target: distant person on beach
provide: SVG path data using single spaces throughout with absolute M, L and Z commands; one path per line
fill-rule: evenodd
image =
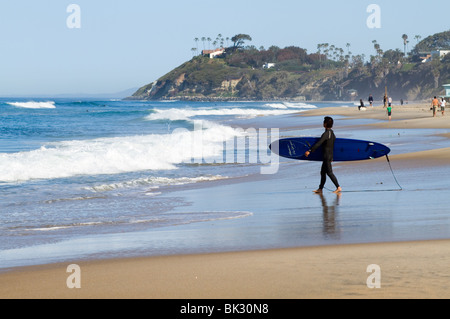
M 373 107 L 373 100 L 374 102 L 373 97 L 370 93 L 368 100 L 368 102 L 369 102 L 371 107 Z
M 404 102 L 404 100 L 402 98 L 400 101 L 400 105 L 403 106 Z
M 334 124 L 334 120 L 330 117 L 325 117 L 323 124 L 325 131 L 318 142 L 309 150 L 305 153 L 306 158 L 312 153 L 322 146 L 323 152 L 323 161 L 321 171 L 321 180 L 319 188 L 314 192 L 317 194 L 322 194 L 326 181 L 327 174 L 336 187 L 334 193 L 338 194 L 342 192 L 342 188 L 340 186 L 336 177 L 333 172 L 332 167 L 334 145 L 336 138 L 332 128 Z
M 387 105 L 387 97 L 385 94 L 383 99 L 384 107 L 388 106 Z
M 440 104 L 442 115 L 443 117 L 445 112 L 446 101 L 443 97 Z
M 434 118 L 436 115 L 436 110 L 439 105 L 439 102 L 437 98 L 436 99 L 436 95 L 432 101 L 432 105 L 433 115 Z
M 360 99 L 360 105 L 358 107 L 359 110 L 362 110 L 360 109 L 365 107 L 364 104 L 364 103 L 362 99 Z
M 392 106 L 392 97 L 389 97 L 388 100 L 388 106 Z
M 387 112 L 389 120 L 390 121 L 391 121 L 392 111 L 392 107 L 390 104 L 387 108 Z

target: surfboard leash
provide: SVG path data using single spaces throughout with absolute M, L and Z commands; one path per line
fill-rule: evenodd
M 390 160 L 388 154 L 386 154 L 386 158 L 389 165 L 390 169 L 395 181 L 396 181 L 397 185 L 399 186 L 400 190 L 403 190 L 402 186 L 399 183 L 396 177 L 392 168 Z
M 393 177 L 399 188 L 400 189 L 396 189 L 378 190 L 359 190 L 355 191 L 349 190 L 351 191 L 346 190 L 342 191 L 343 193 L 358 192 L 379 192 L 402 191 L 403 189 L 401 185 L 399 183 L 392 168 L 392 166 L 388 155 L 386 153 L 386 158 L 388 163 Z M 332 190 L 325 187 L 325 189 L 329 190 L 329 191 L 333 192 Z

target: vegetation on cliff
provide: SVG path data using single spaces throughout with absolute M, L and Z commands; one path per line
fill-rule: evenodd
M 232 38 L 233 45 L 226 48 L 224 53 L 215 58 L 211 58 L 207 55 L 197 55 L 197 48 L 193 58 L 160 78 L 156 81 L 141 88 L 130 98 L 155 100 L 164 99 L 207 100 L 266 100 L 289 99 L 312 100 L 344 100 L 367 97 L 370 93 L 377 99 L 382 99 L 386 85 L 389 90 L 389 95 L 396 99 L 412 100 L 425 98 L 443 93 L 440 85 L 450 83 L 450 54 L 442 58 L 435 58 L 425 63 L 423 58 L 435 50 L 450 49 L 450 30 L 430 36 L 419 42 L 420 37 L 416 36 L 417 44 L 407 57 L 401 50 L 383 50 L 376 40 L 372 41 L 375 54 L 368 59 L 363 55 L 353 55 L 350 51 L 350 43 L 343 49 L 326 43 L 317 45 L 317 52 L 308 54 L 306 50 L 299 47 L 292 46 L 284 48 L 273 46 L 267 49 L 253 46 L 244 46 L 245 41 L 252 41 L 250 36 L 241 34 Z M 213 44 L 224 44 L 224 38 L 218 38 Z M 408 38 L 405 34 L 401 37 L 405 44 L 405 53 Z

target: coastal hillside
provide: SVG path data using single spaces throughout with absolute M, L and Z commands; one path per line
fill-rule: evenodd
M 420 41 L 409 53 L 391 49 L 383 50 L 375 39 L 373 43 L 374 54 L 369 59 L 363 55 L 355 55 L 350 52 L 350 44 L 344 49 L 326 43 L 317 45 L 317 52 L 308 54 L 306 50 L 295 46 L 280 48 L 273 46 L 267 49 L 254 47 L 250 45 L 244 46 L 245 41 L 252 41 L 249 35 L 238 35 L 232 38 L 234 44 L 228 47 L 211 50 L 203 50 L 201 54 L 195 54 L 191 60 L 186 62 L 155 81 L 138 89 L 129 99 L 150 100 L 283 100 L 353 100 L 367 97 L 370 93 L 378 100 L 382 99 L 387 86 L 389 95 L 395 99 L 413 100 L 426 99 L 433 95 L 443 94 L 442 85 L 450 82 L 450 54 L 446 55 L 450 49 L 450 31 L 435 34 Z M 403 34 L 402 39 L 407 42 L 407 36 Z M 197 52 L 196 48 L 192 48 L 193 53 Z

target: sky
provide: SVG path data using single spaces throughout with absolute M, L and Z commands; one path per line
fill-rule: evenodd
M 328 43 L 346 49 L 346 42 L 351 44 L 350 51 L 355 54 L 375 55 L 372 40 L 377 40 L 382 49 L 403 49 L 402 34 L 408 34 L 411 50 L 417 42 L 414 38 L 417 34 L 424 38 L 432 34 L 449 30 L 450 1 L 434 0 L 329 0 L 315 1 L 293 0 L 229 0 L 225 1 L 203 0 L 174 0 L 168 1 L 136 0 L 0 0 L 0 96 L 21 96 L 71 94 L 92 94 L 113 93 L 142 86 L 152 82 L 193 57 L 191 48 L 198 46 L 200 51 L 203 47 L 202 41 L 195 43 L 194 38 L 208 37 L 215 39 L 218 34 L 230 38 L 239 33 L 249 34 L 253 40 L 249 44 L 267 48 L 273 45 L 284 47 L 293 45 L 307 49 L 308 53 L 317 52 L 317 43 Z M 72 4 L 77 5 L 77 11 L 68 10 Z

